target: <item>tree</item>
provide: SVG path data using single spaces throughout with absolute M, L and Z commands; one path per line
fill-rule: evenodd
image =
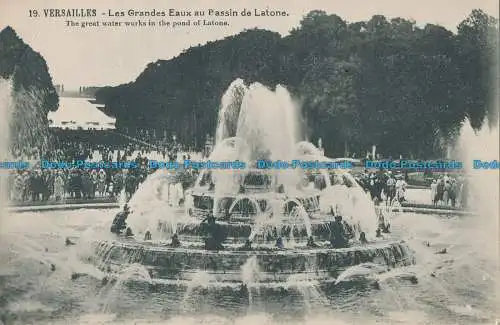
M 494 118 L 494 112 L 496 112 L 496 108 L 493 103 L 493 99 L 498 96 L 498 91 L 497 84 L 494 80 L 494 69 L 497 65 L 498 33 L 498 20 L 493 17 L 489 16 L 481 10 L 473 10 L 471 14 L 462 22 L 458 25 L 457 46 L 457 59 L 461 67 L 461 90 L 464 95 L 464 101 L 465 109 L 473 127 L 477 129 L 481 127 L 485 117 L 489 115 Z
M 420 29 L 414 21 L 402 18 L 389 19 L 377 14 L 367 21 L 348 23 L 336 15 L 316 10 L 306 14 L 300 23 L 286 38 L 269 31 L 254 29 L 188 49 L 173 59 L 151 62 L 135 81 L 116 87 L 106 87 L 97 91 L 96 97 L 117 119 L 118 127 L 129 127 L 133 125 L 154 126 L 177 133 L 180 141 L 202 145 L 205 134 L 215 132 L 219 102 L 225 90 L 234 79 L 241 78 L 248 83 L 257 81 L 272 88 L 280 82 L 303 102 L 303 113 L 314 138 L 323 137 L 328 154 L 342 154 L 348 142 L 355 150 L 364 151 L 375 143 L 385 156 L 417 156 L 422 159 L 437 157 L 443 154 L 443 148 L 437 145 L 453 138 L 465 117 L 470 118 L 474 127 L 479 128 L 486 115 L 495 111 L 490 99 L 499 93 L 491 81 L 491 68 L 496 62 L 493 55 L 498 45 L 498 22 L 477 9 L 459 25 L 457 36 L 442 26 L 429 24 Z
M 47 113 L 58 109 L 59 99 L 44 59 L 39 53 L 35 52 L 19 38 L 14 30 L 8 26 L 0 32 L 0 76 L 5 79 L 11 79 L 13 84 L 14 110 L 11 122 L 11 138 L 14 148 L 19 149 L 38 148 L 47 151 L 48 126 Z
M 313 134 L 315 138 L 323 138 L 327 150 L 341 154 L 348 150 L 348 144 L 352 144 L 355 148 L 361 144 L 361 139 L 362 131 L 360 127 L 360 121 L 358 109 L 359 105 L 356 93 L 356 84 L 360 77 L 359 72 L 359 64 L 356 60 L 336 62 L 334 58 L 329 58 L 318 64 L 306 74 L 303 80 L 301 92 L 303 97 L 304 105 L 304 110 L 308 113 L 308 117 L 317 122 Z

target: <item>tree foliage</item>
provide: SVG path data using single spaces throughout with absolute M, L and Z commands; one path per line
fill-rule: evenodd
M 20 39 L 14 30 L 9 26 L 0 31 L 0 76 L 5 79 L 13 78 L 13 82 L 14 90 L 24 89 L 25 90 L 35 90 L 44 93 L 43 100 L 38 107 L 32 109 L 39 109 L 45 113 L 57 110 L 58 106 L 58 96 L 49 73 L 45 59 L 38 53 Z
M 457 35 L 441 26 L 429 24 L 422 28 L 416 26 L 416 22 L 401 18 L 389 19 L 380 15 L 373 16 L 370 20 L 350 23 L 335 15 L 315 10 L 304 16 L 299 26 L 284 37 L 270 31 L 254 29 L 227 38 L 191 48 L 170 60 L 161 60 L 151 63 L 134 82 L 114 87 L 105 87 L 96 93 L 97 99 L 106 105 L 108 112 L 117 117 L 119 127 L 136 128 L 156 128 L 176 134 L 181 141 L 203 145 L 205 134 L 215 132 L 220 97 L 234 79 L 241 78 L 248 83 L 256 81 L 272 87 L 279 83 L 285 85 L 303 104 L 302 110 L 309 127 L 309 138 L 314 140 L 321 136 L 330 155 L 344 154 L 346 149 L 360 153 L 375 143 L 385 155 L 431 157 L 443 153 L 435 137 L 453 134 L 467 116 L 478 129 L 486 116 L 494 112 L 491 99 L 498 93 L 491 78 L 497 44 L 498 21 L 479 10 L 475 10 L 459 25 Z
M 43 57 L 20 39 L 14 30 L 8 26 L 0 32 L 0 77 L 4 79 L 12 79 L 14 106 L 11 123 L 11 138 L 14 148 L 37 148 L 43 150 L 47 148 L 48 125 L 47 112 L 57 110 L 59 99 L 46 63 Z

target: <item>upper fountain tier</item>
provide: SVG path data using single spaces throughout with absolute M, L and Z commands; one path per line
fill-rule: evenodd
M 195 187 L 194 191 L 206 192 L 205 185 L 217 195 L 224 195 L 241 192 L 242 186 L 251 191 L 270 192 L 275 192 L 278 187 L 284 187 L 277 192 L 293 192 L 304 181 L 304 173 L 297 170 L 257 170 L 256 161 L 261 160 L 277 161 L 308 160 L 324 160 L 321 151 L 309 142 L 297 142 L 300 138 L 298 109 L 286 88 L 279 85 L 273 91 L 257 82 L 247 87 L 241 79 L 237 79 L 232 83 L 222 99 L 215 139 L 216 145 L 209 158 L 213 161 L 230 161 L 239 160 L 247 163 L 248 169 L 242 170 L 205 171 L 200 175 Z
M 377 226 L 375 210 L 370 200 L 348 172 L 337 169 L 333 170 L 317 169 L 257 169 L 254 163 L 260 159 L 289 161 L 298 160 L 303 161 L 328 160 L 317 147 L 298 136 L 300 119 L 296 107 L 285 87 L 277 86 L 273 92 L 259 83 L 246 87 L 241 80 L 236 80 L 229 88 L 222 100 L 215 140 L 215 147 L 210 156 L 210 161 L 246 161 L 247 168 L 239 170 L 204 170 L 199 176 L 194 186 L 186 193 L 184 206 L 187 215 L 201 220 L 212 213 L 218 220 L 250 225 L 254 223 L 286 223 L 291 216 L 294 223 L 310 223 L 307 219 L 327 221 L 331 216 L 332 209 L 353 223 L 360 223 L 368 234 L 374 234 Z M 127 221 L 133 228 L 135 233 L 141 233 L 153 227 L 159 219 L 166 224 L 175 223 L 173 216 L 166 212 L 169 208 L 164 197 L 169 195 L 171 188 L 165 185 L 172 181 L 169 176 L 158 171 L 142 184 L 130 202 L 132 212 Z
M 217 217 L 239 214 L 254 216 L 263 213 L 282 215 L 296 206 L 304 210 L 312 216 L 320 210 L 320 192 L 331 185 L 330 174 L 325 170 L 309 170 L 298 168 L 278 168 L 274 166 L 263 168 L 256 163 L 260 160 L 293 162 L 291 161 L 325 161 L 322 151 L 307 141 L 299 141 L 299 124 L 300 120 L 297 108 L 285 87 L 279 86 L 273 91 L 258 83 L 253 84 L 248 87 L 239 79 L 233 82 L 223 97 L 219 113 L 215 147 L 208 160 L 213 161 L 233 161 L 238 160 L 246 163 L 246 168 L 237 170 L 204 170 L 199 176 L 188 197 L 186 207 L 189 215 L 201 217 L 211 212 Z

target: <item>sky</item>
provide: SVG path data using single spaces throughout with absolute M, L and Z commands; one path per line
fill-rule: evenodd
M 455 32 L 457 25 L 474 9 L 481 9 L 493 16 L 498 17 L 498 0 L 314 0 L 310 1 L 280 0 L 189 0 L 176 1 L 169 0 L 0 0 L 0 30 L 10 24 L 21 38 L 44 57 L 48 65 L 54 84 L 64 84 L 65 89 L 77 89 L 81 86 L 93 86 L 116 85 L 132 81 L 143 71 L 148 63 L 161 59 L 169 59 L 176 56 L 187 48 L 235 34 L 243 30 L 258 27 L 278 32 L 285 35 L 293 28 L 298 26 L 303 16 L 312 10 L 317 9 L 336 14 L 349 22 L 365 20 L 376 14 L 382 14 L 389 18 L 401 17 L 415 20 L 419 26 L 429 23 L 442 25 Z M 286 17 L 232 17 L 226 18 L 230 25 L 226 26 L 185 27 L 181 28 L 163 27 L 66 27 L 66 18 L 43 18 L 44 9 L 95 8 L 99 16 L 87 18 L 74 18 L 80 21 L 133 21 L 148 19 L 128 17 L 119 18 L 103 16 L 103 12 L 126 10 L 183 10 L 234 9 L 239 12 L 245 8 L 252 10 L 286 10 L 290 15 Z M 33 18 L 29 16 L 29 10 L 37 10 L 42 17 Z

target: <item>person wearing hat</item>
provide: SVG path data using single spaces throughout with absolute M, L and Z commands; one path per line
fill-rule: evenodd
M 381 194 L 383 185 L 380 177 L 379 177 L 374 174 L 373 173 L 371 177 L 372 179 L 370 183 L 370 192 L 372 199 L 373 199 L 377 198 L 380 203 L 382 200 Z
M 27 200 L 28 200 L 29 195 L 30 191 L 30 181 L 31 177 L 30 176 L 30 172 L 27 170 L 23 172 L 22 177 L 22 193 L 21 197 L 22 197 L 21 201 L 23 202 Z
M 106 172 L 103 170 L 105 169 L 100 169 L 98 174 L 97 177 L 97 191 L 100 197 L 103 197 L 105 193 L 106 187 L 106 177 L 107 179 Z
M 395 197 L 396 195 L 396 182 L 394 178 L 393 179 L 392 174 L 389 170 L 388 180 L 387 178 L 386 187 L 386 193 L 387 199 L 386 203 L 390 205 Z
M 93 198 L 95 197 L 95 193 L 97 189 L 98 185 L 98 174 L 96 169 L 92 169 L 91 171 L 90 178 L 90 187 L 88 193 L 89 198 Z
M 405 201 L 406 182 L 404 180 L 402 175 L 398 174 L 397 176 L 396 187 L 396 198 L 400 203 L 404 201 Z
M 439 204 L 441 204 L 444 200 L 445 182 L 443 177 L 442 177 L 438 180 L 437 191 L 437 197 L 436 199 Z
M 437 201 L 436 202 L 437 190 L 437 184 L 438 186 L 436 179 L 433 179 L 431 185 L 430 184 L 431 192 L 431 201 L 433 205 L 436 205 Z
M 94 187 L 93 182 L 91 176 L 87 170 L 84 170 L 82 173 L 82 190 L 83 196 L 85 199 L 89 199 L 92 198 L 92 194 Z
M 130 199 L 133 194 L 136 190 L 138 186 L 137 178 L 133 173 L 129 173 L 128 170 L 124 170 L 127 172 L 127 176 L 125 178 L 125 190 L 127 197 L 127 199 Z
M 23 172 L 21 171 L 17 171 L 16 174 L 14 181 L 14 185 L 15 189 L 14 188 L 15 196 L 15 200 L 19 202 L 22 202 L 23 200 L 23 195 L 24 179 Z
M 452 207 L 455 207 L 458 193 L 459 190 L 458 185 L 455 179 L 451 179 L 451 182 L 449 196 L 450 202 Z

